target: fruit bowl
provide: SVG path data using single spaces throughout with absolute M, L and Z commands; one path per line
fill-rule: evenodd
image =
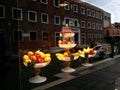
M 71 58 L 70 57 L 66 57 L 62 56 L 64 57 L 58 56 L 57 57 L 58 59 L 62 61 L 71 61 Z M 74 59 L 72 60 L 76 60 L 80 57 L 78 56 L 74 56 Z
M 27 52 L 27 53 L 23 55 L 23 63 L 27 68 L 29 65 L 30 64 L 34 64 L 32 65 L 35 71 L 34 70 L 35 76 L 30 78 L 29 81 L 31 83 L 41 83 L 47 80 L 47 78 L 43 76 L 38 75 L 40 74 L 40 69 L 48 65 L 51 61 L 51 55 L 49 53 L 45 53 L 39 50 L 38 50 L 34 52 L 30 51 Z
M 59 47 L 64 48 L 73 48 L 77 45 L 75 44 L 59 44 Z
M 61 61 L 65 61 L 66 63 L 66 64 L 65 68 L 62 68 L 61 71 L 66 72 L 74 72 L 75 70 L 75 69 L 70 67 L 70 62 L 73 60 L 77 60 L 79 58 L 79 54 L 77 53 L 70 54 L 72 55 L 70 56 L 68 52 L 64 52 L 63 54 L 59 53 L 56 53 L 56 57 Z
M 89 48 L 89 46 L 86 50 L 85 48 L 81 51 L 82 50 L 78 50 L 78 52 L 80 56 L 81 57 L 86 59 L 86 62 L 83 64 L 81 65 L 87 66 L 91 66 L 93 65 L 89 63 L 89 58 L 91 58 L 95 56 L 97 52 L 96 50 L 93 50 L 93 48 Z
M 50 63 L 50 61 L 48 62 L 38 63 L 34 64 L 33 68 L 42 68 L 46 66 Z

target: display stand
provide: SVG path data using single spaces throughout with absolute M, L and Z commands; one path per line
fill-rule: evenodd
M 35 64 L 33 68 L 34 68 L 35 72 L 34 71 L 35 75 L 35 76 L 30 78 L 29 81 L 31 83 L 41 83 L 46 81 L 48 79 L 46 77 L 38 75 L 40 74 L 40 68 L 47 66 L 50 62 L 46 62 L 46 63 Z
M 85 63 L 81 64 L 84 66 L 93 66 L 93 64 L 89 63 L 89 58 L 91 58 L 95 56 L 96 55 L 96 51 L 94 51 L 94 54 L 90 54 L 87 52 L 88 53 L 84 53 L 84 55 L 79 55 L 82 57 L 86 59 Z
M 74 37 L 74 33 L 71 31 L 70 27 L 68 27 L 67 23 L 65 29 L 63 29 L 60 33 L 61 40 L 58 41 L 59 48 L 60 47 L 65 49 L 65 50 L 64 54 L 58 53 L 56 53 L 57 58 L 62 61 L 65 61 L 66 65 L 65 68 L 62 68 L 61 71 L 66 72 L 74 72 L 75 70 L 75 69 L 70 67 L 70 64 L 72 60 L 77 60 L 79 56 L 80 55 L 75 54 L 77 55 L 74 54 L 76 53 L 70 52 L 70 49 L 74 48 L 76 45 L 73 40 L 74 40 L 73 37 Z M 73 56 L 73 58 L 70 57 Z

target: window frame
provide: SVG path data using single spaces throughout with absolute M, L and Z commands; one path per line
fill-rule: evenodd
M 81 28 L 85 28 L 85 21 L 81 21 Z
M 73 12 L 78 13 L 78 5 L 77 4 L 73 4 L 72 8 L 73 10 Z
M 56 0 L 53 1 L 53 6 L 59 8 L 60 8 L 59 3 L 60 5 L 60 0 L 58 0 L 58 5 L 56 5 Z
M 37 12 L 36 11 L 28 10 L 28 21 L 31 22 L 37 22 Z M 35 20 L 31 20 L 30 17 L 30 13 L 34 13 L 35 14 L 34 18 L 35 16 Z
M 91 10 L 89 9 L 87 9 L 87 16 L 91 16 Z
M 42 40 L 44 41 L 48 41 L 49 39 L 49 33 L 46 31 L 42 31 Z M 48 35 L 45 37 L 44 34 Z
M 5 6 L 4 5 L 0 5 L 0 6 L 3 10 L 2 14 L 3 12 L 3 16 L 0 16 L 0 18 L 5 18 Z
M 54 24 L 56 25 L 60 25 L 60 20 L 60 16 L 54 16 Z M 56 22 L 58 21 L 56 20 L 58 17 L 59 21 L 57 24 Z
M 44 4 L 48 4 L 48 0 L 47 0 L 44 2 L 41 0 L 39 1 Z
M 85 15 L 85 7 L 81 7 L 80 11 L 81 9 L 81 14 L 84 15 Z
M 48 24 L 49 23 L 49 19 L 48 14 L 44 13 L 41 13 L 41 19 L 41 23 Z M 42 15 L 46 15 L 46 20 L 48 21 L 44 22 L 43 20 L 43 16 Z
M 22 9 L 21 8 L 17 8 L 13 7 L 12 10 L 12 19 L 17 20 L 22 20 Z M 13 9 L 14 10 L 20 10 L 20 18 L 15 18 L 14 13 Z
M 68 5 L 64 7 L 64 9 L 69 11 L 70 9 L 70 3 L 68 1 L 64 1 L 64 3 L 68 4 Z
M 29 31 L 29 40 L 32 41 L 36 41 L 37 39 L 37 31 Z M 36 33 L 36 39 L 35 40 L 31 39 L 31 34 L 32 32 Z

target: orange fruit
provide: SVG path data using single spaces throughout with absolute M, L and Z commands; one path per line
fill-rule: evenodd
M 33 55 L 29 58 L 32 59 L 34 61 L 38 60 L 37 59 L 36 56 Z
M 64 57 L 68 57 L 70 55 L 66 52 L 64 52 Z
M 29 57 L 34 54 L 33 53 L 32 51 L 28 51 L 27 54 Z
M 60 40 L 59 39 L 58 44 L 62 44 L 62 40 Z

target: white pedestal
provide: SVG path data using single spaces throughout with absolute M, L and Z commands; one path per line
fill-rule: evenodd
M 74 72 L 75 70 L 75 69 L 70 67 L 66 67 L 60 70 L 63 72 Z
M 93 66 L 93 64 L 87 63 L 85 63 L 81 65 L 85 66 Z
M 41 83 L 46 81 L 48 79 L 46 77 L 42 76 L 34 76 L 36 77 L 31 77 L 29 80 L 30 83 Z

